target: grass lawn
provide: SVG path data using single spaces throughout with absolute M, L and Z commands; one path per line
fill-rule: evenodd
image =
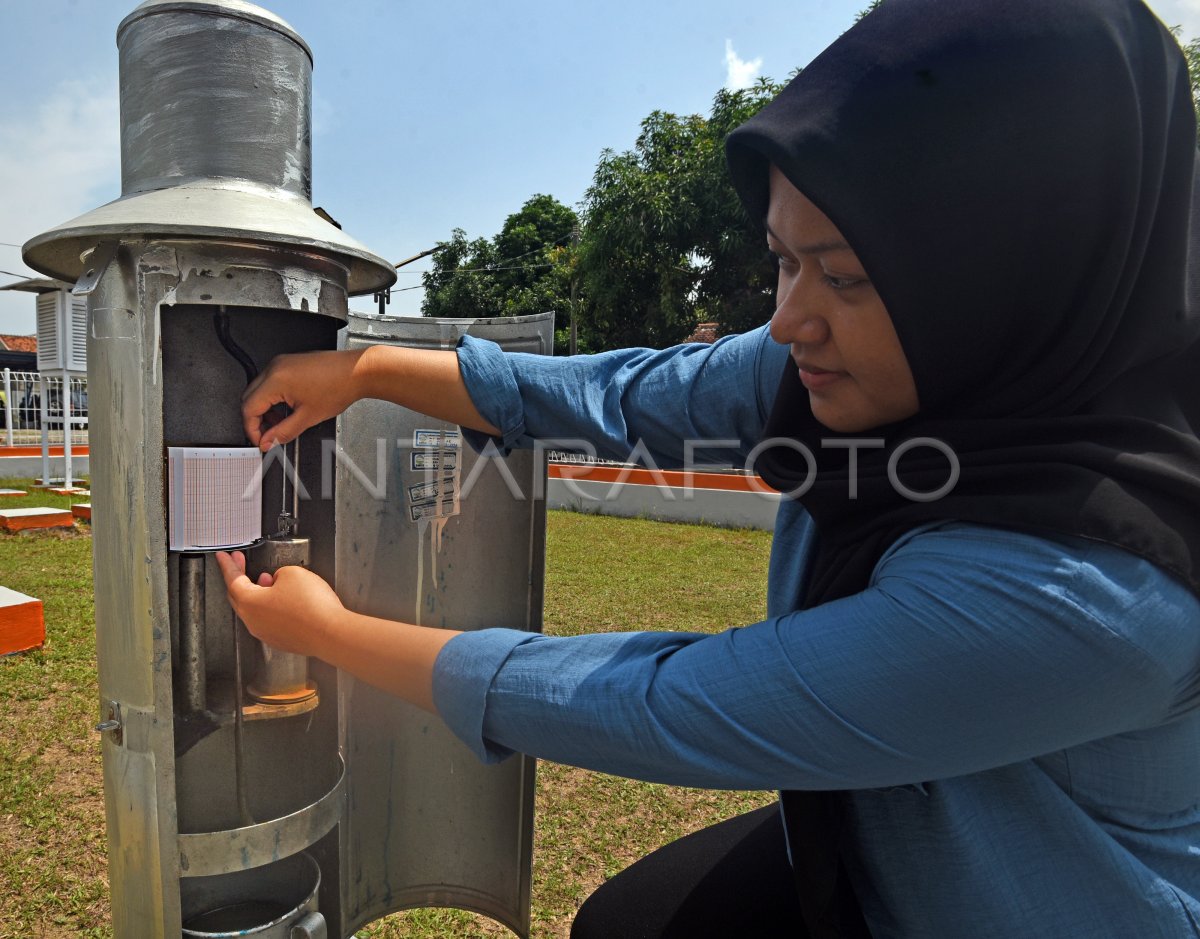
M 48 634 L 44 650 L 0 658 L 0 937 L 109 937 L 103 798 L 99 757 L 91 584 L 91 538 L 86 524 L 78 523 L 73 531 L 0 534 L 0 585 L 43 599 Z M 552 634 L 651 628 L 715 631 L 764 616 L 765 573 L 770 534 L 552 512 L 549 521 L 545 632 Z M 533 886 L 533 937 L 566 937 L 573 911 L 596 885 L 657 845 L 721 818 L 768 803 L 772 794 L 700 791 L 636 782 L 544 762 L 539 764 Z M 453 910 L 419 910 L 388 917 L 359 931 L 362 937 L 485 937 L 511 935 L 484 918 Z M 73 499 L 40 494 L 4 500 L 4 506 L 69 505 Z M 0 488 L 23 486 L 0 480 Z

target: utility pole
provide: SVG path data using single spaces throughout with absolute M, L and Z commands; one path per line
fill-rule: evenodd
M 577 250 L 580 239 L 580 230 L 577 222 L 573 227 L 571 236 L 572 244 L 572 266 L 570 304 L 569 337 L 569 355 L 577 355 L 577 298 L 578 276 L 577 270 L 578 258 Z

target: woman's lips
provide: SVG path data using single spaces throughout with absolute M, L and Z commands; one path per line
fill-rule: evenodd
M 799 376 L 804 387 L 810 391 L 817 391 L 823 389 L 845 377 L 845 373 L 811 368 L 799 367 Z

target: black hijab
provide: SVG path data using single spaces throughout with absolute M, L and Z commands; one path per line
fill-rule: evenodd
M 883 437 L 887 447 L 857 453 L 858 497 L 848 499 L 847 450 L 820 447 L 820 440 L 841 437 L 816 423 L 794 366 L 785 369 L 765 436 L 803 440 L 817 459 L 814 483 L 800 499 L 818 523 L 821 551 L 805 603 L 811 605 L 861 590 L 887 544 L 917 524 L 949 518 L 1099 539 L 1148 558 L 1200 592 L 1200 274 L 1189 238 L 1196 150 L 1195 121 L 1185 61 L 1174 39 L 1137 0 L 887 0 L 813 61 L 768 107 L 728 136 L 727 149 L 733 180 L 752 216 L 766 218 L 768 163 L 773 163 L 834 222 L 855 250 L 889 311 L 915 378 L 921 409 L 914 419 L 853 436 Z M 946 442 L 959 459 L 961 474 L 951 494 L 927 503 L 904 498 L 887 477 L 887 461 L 904 440 L 926 437 Z M 931 493 L 949 481 L 946 453 L 924 445 L 910 450 L 895 467 L 907 489 Z M 790 492 L 808 476 L 808 466 L 793 448 L 769 449 L 755 467 L 777 488 Z
M 753 218 L 766 217 L 771 163 L 834 222 L 858 256 L 889 312 L 914 375 L 921 411 L 907 421 L 854 435 L 835 434 L 815 421 L 794 365 L 786 366 L 764 437 L 802 441 L 814 456 L 815 474 L 792 447 L 769 447 L 755 466 L 768 482 L 787 493 L 810 482 L 800 500 L 818 525 L 818 550 L 803 605 L 812 606 L 861 591 L 886 547 L 917 525 L 947 519 L 1101 540 L 1147 558 L 1200 593 L 1200 256 L 1194 236 L 1195 119 L 1185 61 L 1175 41 L 1146 7 L 1135 0 L 887 0 L 821 54 L 773 102 L 728 137 L 727 152 L 734 183 Z M 858 934 L 840 912 L 830 853 L 840 833 L 838 800 L 786 793 L 784 803 L 806 914 L 813 936 Z M 952 449 L 961 473 L 949 494 L 930 502 L 907 499 L 889 477 L 888 462 L 900 443 L 930 437 Z M 917 445 L 895 464 L 896 477 L 911 492 L 934 492 L 949 482 L 950 460 L 940 448 Z M 821 448 L 821 440 L 848 436 L 885 438 L 885 448 L 857 451 L 857 498 L 850 499 L 848 450 Z

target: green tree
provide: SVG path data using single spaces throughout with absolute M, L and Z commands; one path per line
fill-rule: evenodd
M 496 276 L 496 285 L 503 293 L 503 315 L 518 316 L 552 311 L 556 313 L 556 354 L 567 353 L 568 329 L 571 300 L 572 257 L 571 244 L 579 223 L 576 213 L 550 196 L 538 194 L 528 200 L 520 210 L 507 218 L 501 231 L 493 241 L 495 252 L 501 261 Z
M 1194 107 L 1198 115 L 1197 128 L 1197 141 L 1200 146 L 1200 38 L 1194 38 L 1189 42 L 1181 45 L 1187 61 Z
M 497 316 L 500 302 L 491 268 L 496 265 L 493 245 L 485 237 L 468 241 L 464 230 L 455 228 L 448 242 L 439 242 L 439 249 L 431 257 L 431 269 L 421 276 L 425 292 L 422 304 L 422 315 L 435 317 L 488 317 Z
M 537 194 L 525 202 L 521 209 L 507 218 L 501 231 L 493 238 L 468 240 L 464 231 L 457 229 L 432 257 L 432 268 L 422 276 L 426 294 L 422 304 L 422 315 L 442 317 L 488 317 L 525 315 L 552 311 L 557 314 L 556 326 L 563 327 L 568 316 L 570 289 L 569 245 L 578 222 L 575 212 L 550 196 Z
M 1184 54 L 1187 65 L 1194 109 L 1197 115 L 1197 141 L 1200 146 L 1200 38 L 1194 38 L 1185 44 L 1182 38 L 1182 27 L 1177 25 L 1169 30 L 1179 44 Z
M 584 200 L 584 225 L 578 258 L 578 274 L 584 301 L 580 348 L 594 350 L 634 345 L 666 346 L 684 339 L 701 320 L 716 319 L 723 332 L 740 331 L 763 323 L 770 316 L 773 275 L 757 224 L 746 217 L 729 181 L 724 160 L 724 139 L 728 132 L 755 113 L 778 92 L 780 87 L 763 78 L 751 89 L 717 92 L 709 118 L 656 111 L 644 120 L 632 151 L 604 151 Z
M 855 23 L 861 20 L 867 15 L 880 6 L 883 0 L 871 0 L 868 6 L 859 12 L 856 17 Z

